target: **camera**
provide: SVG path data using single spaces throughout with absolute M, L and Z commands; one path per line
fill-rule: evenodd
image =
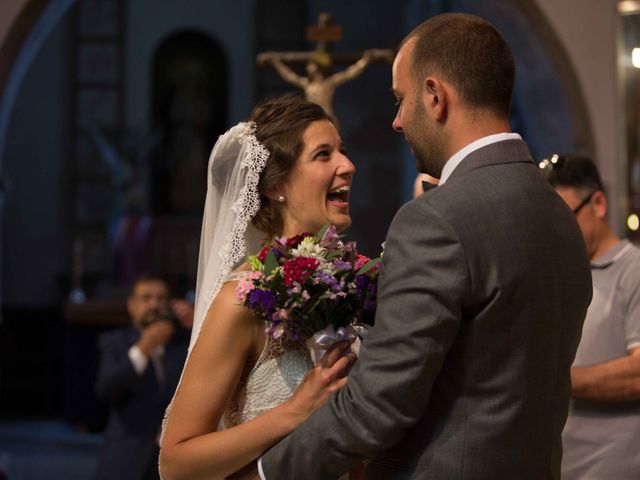
M 172 308 L 168 302 L 160 307 L 158 314 L 155 318 L 151 318 L 147 317 L 142 321 L 142 327 L 146 328 L 156 322 L 161 321 L 168 321 L 177 326 L 180 324 L 179 320 L 175 312 Z
M 162 320 L 169 321 L 176 325 L 180 324 L 178 318 L 175 312 L 168 302 L 161 307 L 160 312 L 158 316 L 158 320 Z

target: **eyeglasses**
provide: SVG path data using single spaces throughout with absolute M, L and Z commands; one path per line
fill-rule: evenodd
M 580 210 L 590 202 L 593 196 L 597 191 L 597 190 L 591 192 L 588 196 L 583 199 L 580 204 L 573 209 L 572 210 L 573 214 L 577 216 Z

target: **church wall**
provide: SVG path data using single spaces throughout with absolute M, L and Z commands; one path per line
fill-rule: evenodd
M 616 6 L 617 0 L 572 0 L 568 1 L 546 0 L 535 0 L 560 38 L 570 58 L 580 83 L 589 114 L 594 139 L 596 159 L 605 185 L 609 190 L 611 205 L 610 220 L 615 230 L 620 233 L 624 232 L 624 217 L 626 213 L 626 176 L 624 152 L 620 143 L 621 134 L 624 130 L 624 112 L 620 107 L 617 74 L 617 36 L 618 22 Z
M 64 21 L 56 27 L 36 57 L 21 87 L 14 107 L 5 151 L 3 169 L 9 183 L 3 211 L 2 271 L 3 305 L 9 308 L 26 307 L 39 308 L 57 304 L 64 293 L 60 291 L 60 279 L 68 269 L 67 256 L 69 250 L 68 217 L 69 203 L 67 157 L 69 84 L 68 71 L 68 24 Z
M 151 101 L 151 81 L 153 54 L 161 42 L 173 33 L 183 30 L 196 30 L 209 35 L 214 41 L 218 42 L 227 55 L 229 78 L 228 122 L 230 126 L 247 117 L 253 103 L 255 67 L 254 36 L 254 2 L 248 1 L 222 2 L 213 2 L 209 0 L 189 0 L 187 9 L 183 3 L 168 0 L 131 0 L 127 2 L 126 21 L 126 38 L 127 44 L 125 65 L 126 79 L 125 108 L 126 124 L 133 133 L 146 134 L 151 127 L 152 106 Z

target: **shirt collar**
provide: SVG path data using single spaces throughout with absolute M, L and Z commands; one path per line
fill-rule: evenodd
M 606 252 L 606 253 L 596 260 L 591 262 L 591 267 L 596 269 L 601 268 L 606 268 L 614 263 L 624 255 L 628 249 L 630 249 L 632 244 L 627 240 L 622 240 Z
M 443 168 L 440 180 L 438 184 L 439 186 L 445 183 L 455 169 L 460 163 L 465 158 L 471 153 L 485 146 L 502 141 L 516 139 L 521 141 L 521 136 L 516 133 L 499 133 L 483 137 L 467 145 L 452 156 L 445 164 Z

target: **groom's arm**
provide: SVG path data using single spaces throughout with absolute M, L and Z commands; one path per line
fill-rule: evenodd
M 334 396 L 330 402 L 309 418 L 305 424 L 266 453 L 261 460 L 264 473 L 268 480 L 303 478 L 308 479 L 335 478 L 363 459 L 372 457 L 399 441 L 408 429 L 419 421 L 427 406 L 433 384 L 441 368 L 445 356 L 458 331 L 461 317 L 461 300 L 469 287 L 469 277 L 465 258 L 456 234 L 439 213 L 434 211 L 423 198 L 405 205 L 397 214 L 387 236 L 375 323 L 361 349 L 360 358 L 350 375 L 348 384 Z

